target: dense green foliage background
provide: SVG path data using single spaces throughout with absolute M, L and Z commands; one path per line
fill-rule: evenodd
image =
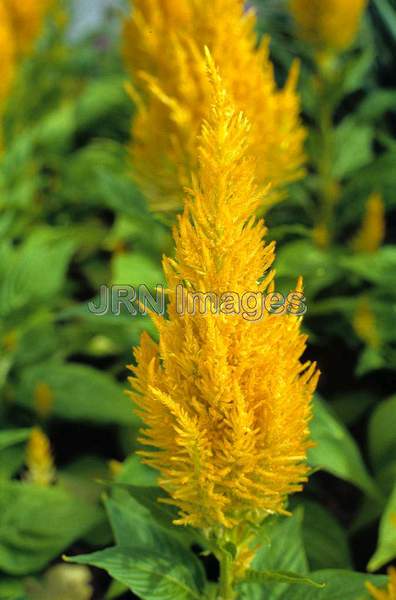
M 169 225 L 150 213 L 134 182 L 127 152 L 133 108 L 124 88 L 125 78 L 119 48 L 119 14 L 115 13 L 97 33 L 72 43 L 60 21 L 50 21 L 34 53 L 23 65 L 5 116 L 5 150 L 0 159 L 0 482 L 0 599 L 60 600 L 64 572 L 50 580 L 43 573 L 66 552 L 69 557 L 85 553 L 79 561 L 105 570 L 92 570 L 93 598 L 136 597 L 152 600 L 198 598 L 206 577 L 215 582 L 218 568 L 212 556 L 199 557 L 200 543 L 189 531 L 179 531 L 170 525 L 171 514 L 156 503 L 155 475 L 140 464 L 135 455 L 138 421 L 124 392 L 131 351 L 144 328 L 154 333 L 147 317 L 124 314 L 97 316 L 89 312 L 87 303 L 97 297 L 100 284 L 145 284 L 151 288 L 162 281 L 161 255 L 173 253 Z M 328 585 L 323 589 L 257 577 L 242 586 L 242 598 L 360 600 L 368 597 L 363 584 L 371 577 L 351 572 L 369 570 L 382 572 L 396 557 L 396 408 L 395 383 L 396 352 L 395 301 L 396 260 L 395 231 L 392 221 L 396 206 L 396 83 L 393 59 L 396 47 L 396 5 L 389 0 L 372 0 L 359 40 L 345 57 L 337 88 L 335 174 L 343 192 L 335 211 L 336 237 L 328 249 L 317 248 L 312 235 L 317 199 L 317 175 L 312 164 L 305 179 L 291 188 L 287 199 L 268 214 L 269 238 L 278 240 L 277 270 L 279 285 L 287 287 L 301 273 L 304 277 L 308 308 L 305 325 L 310 337 L 309 355 L 318 359 L 322 374 L 311 433 L 317 444 L 309 456 L 314 472 L 303 494 L 292 499 L 293 518 L 275 520 L 258 535 L 262 545 L 252 567 L 258 571 L 287 571 Z M 314 156 L 318 105 L 312 56 L 294 36 L 290 18 L 279 0 L 262 0 L 257 3 L 260 31 L 272 35 L 272 54 L 281 83 L 293 57 L 302 57 L 301 90 L 305 120 L 311 131 L 307 149 Z M 32 426 L 40 424 L 50 437 L 57 469 L 57 483 L 48 489 L 23 481 L 26 442 Z M 372 254 L 352 252 L 349 241 L 361 224 L 367 198 L 375 190 L 382 194 L 386 209 L 386 238 L 382 247 Z M 362 297 L 369 299 L 380 343 L 374 347 L 360 339 L 352 325 Z M 51 398 L 48 415 L 38 408 L 38 396 L 44 385 Z M 73 594 L 73 600 L 88 598 L 82 583 Z M 109 469 L 108 460 L 125 461 L 121 469 Z M 386 580 L 376 575 L 378 586 Z

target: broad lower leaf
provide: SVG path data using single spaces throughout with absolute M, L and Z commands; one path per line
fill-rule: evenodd
M 66 559 L 79 564 L 91 565 L 105 570 L 112 577 L 125 585 L 143 600 L 201 600 L 202 597 L 200 591 L 196 586 L 190 571 L 186 566 L 169 557 L 165 557 L 160 553 L 148 552 L 142 548 L 133 553 L 130 549 L 115 547 L 102 551 Z

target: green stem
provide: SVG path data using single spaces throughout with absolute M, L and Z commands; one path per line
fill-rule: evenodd
M 220 572 L 219 591 L 218 600 L 236 600 L 236 593 L 234 587 L 233 558 L 227 553 L 222 553 L 220 560 Z
M 327 243 L 330 244 L 333 235 L 334 223 L 334 214 L 335 208 L 338 198 L 338 182 L 333 174 L 334 156 L 334 88 L 337 84 L 333 64 L 322 63 L 318 65 L 318 70 L 320 91 L 319 100 L 320 104 L 319 109 L 318 127 L 319 131 L 319 143 L 317 163 L 317 171 L 319 179 L 319 216 L 316 224 L 327 238 Z

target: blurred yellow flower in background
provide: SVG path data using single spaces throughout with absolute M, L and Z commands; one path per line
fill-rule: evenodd
M 359 29 L 361 17 L 368 0 L 290 0 L 290 9 L 296 22 L 300 36 L 305 41 L 317 47 L 318 50 L 341 52 L 351 45 L 355 38 Z
M 352 247 L 355 252 L 362 252 L 373 253 L 377 251 L 383 243 L 385 236 L 385 209 L 382 197 L 379 193 L 373 193 L 367 200 L 366 208 L 362 223 L 360 228 L 352 242 Z
M 359 338 L 363 341 L 370 347 L 377 349 L 380 345 L 380 340 L 377 327 L 376 319 L 370 300 L 367 296 L 363 296 L 358 302 L 356 311 L 353 317 L 352 323 L 355 331 Z
M 130 393 L 145 424 L 141 441 L 152 448 L 141 452 L 145 461 L 160 472 L 159 483 L 170 496 L 169 501 L 180 509 L 176 524 L 187 524 L 200 528 L 217 539 L 230 535 L 236 545 L 243 543 L 252 523 L 260 523 L 267 514 L 284 513 L 287 495 L 300 490 L 308 475 L 306 456 L 309 445 L 309 422 L 311 418 L 311 398 L 319 376 L 315 364 L 301 362 L 307 339 L 300 331 L 301 319 L 291 315 L 279 316 L 267 313 L 259 320 L 253 322 L 238 314 L 214 314 L 203 298 L 197 310 L 181 313 L 175 290 L 181 287 L 184 294 L 201 291 L 219 295 L 230 290 L 241 296 L 247 290 L 262 293 L 272 288 L 273 272 L 269 271 L 274 259 L 274 245 L 262 243 L 266 231 L 263 220 L 256 220 L 254 215 L 262 200 L 261 192 L 254 182 L 255 164 L 248 156 L 251 128 L 246 117 L 235 108 L 212 64 L 211 70 L 214 92 L 214 103 L 199 142 L 199 167 L 193 182 L 193 189 L 186 199 L 184 212 L 175 228 L 176 258 L 164 258 L 164 268 L 170 295 L 167 317 L 152 315 L 159 333 L 158 345 L 145 333 L 136 352 L 137 367 L 130 367 L 136 376 L 129 379 L 134 391 Z M 265 280 L 257 284 L 264 273 Z
M 13 85 L 19 63 L 31 50 L 37 38 L 41 32 L 44 19 L 50 5 L 50 0 L 3 0 L 0 4 L 0 67 L 1 71 L 0 94 L 0 119 L 4 112 L 6 103 Z
M 28 443 L 26 455 L 26 465 L 28 469 L 27 476 L 27 480 L 30 482 L 38 485 L 47 486 L 54 482 L 55 476 L 55 469 L 51 451 L 50 443 L 48 438 L 40 428 L 36 427 L 33 429 Z
M 51 0 L 3 0 L 4 5 L 8 13 L 10 23 L 14 39 L 15 47 L 17 55 L 20 58 L 29 53 L 33 45 L 41 32 L 44 19 L 51 3 Z
M 15 72 L 15 57 L 16 51 L 15 42 L 8 13 L 3 1 L 0 5 L 0 68 L 1 72 L 0 87 L 0 111 L 2 111 L 5 102 L 8 96 L 13 80 Z
M 37 415 L 41 418 L 44 419 L 48 418 L 52 411 L 54 402 L 54 394 L 52 390 L 48 384 L 44 382 L 38 382 L 35 388 L 34 393 L 34 404 Z
M 396 568 L 392 567 L 388 569 L 389 582 L 386 590 L 381 590 L 374 587 L 371 583 L 367 583 L 366 586 L 374 600 L 396 600 Z
M 131 153 L 136 177 L 154 211 L 171 211 L 181 207 L 184 186 L 189 184 L 189 173 L 196 169 L 197 153 L 197 139 L 211 94 L 205 71 L 204 46 L 208 47 L 218 67 L 225 86 L 238 110 L 243 110 L 252 124 L 249 152 L 256 158 L 256 173 L 259 184 L 264 186 L 271 185 L 274 193 L 265 195 L 267 205 L 275 201 L 279 189 L 302 176 L 304 159 L 303 146 L 305 134 L 299 119 L 300 103 L 295 89 L 298 72 L 296 64 L 292 69 L 285 87 L 281 90 L 277 89 L 268 52 L 268 39 L 258 45 L 255 30 L 256 19 L 253 11 L 246 11 L 242 0 L 136 0 L 133 4 L 133 11 L 124 28 L 124 55 L 133 83 L 130 89 L 137 106 L 137 114 L 133 125 Z

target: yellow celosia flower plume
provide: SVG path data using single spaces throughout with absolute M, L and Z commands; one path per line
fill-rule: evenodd
M 326 51 L 341 52 L 351 45 L 357 35 L 362 14 L 366 6 L 368 0 L 290 0 L 290 8 L 298 27 L 299 33 L 302 39 L 313 45 L 320 51 Z
M 267 314 L 260 320 L 253 321 L 236 312 L 212 314 L 212 305 L 202 298 L 195 311 L 180 311 L 180 289 L 184 300 L 189 292 L 233 293 L 241 296 L 245 291 L 263 292 L 272 285 L 273 273 L 268 272 L 274 260 L 274 245 L 262 243 L 266 231 L 263 221 L 255 219 L 254 214 L 262 199 L 255 181 L 255 162 L 248 157 L 251 129 L 246 117 L 235 108 L 212 65 L 213 106 L 199 142 L 199 167 L 174 234 L 176 245 L 176 259 L 165 258 L 163 263 L 169 290 L 168 317 L 153 315 L 159 334 L 159 344 L 143 333 L 140 346 L 135 353 L 137 365 L 131 368 L 136 376 L 130 378 L 133 389 L 132 395 L 145 425 L 141 442 L 151 447 L 141 453 L 145 461 L 160 472 L 159 483 L 169 495 L 169 502 L 179 508 L 178 524 L 187 524 L 204 529 L 208 535 L 220 536 L 231 530 L 242 535 L 248 524 L 260 522 L 267 514 L 284 513 L 287 494 L 300 490 L 307 477 L 306 453 L 309 446 L 308 424 L 311 417 L 311 398 L 319 377 L 314 364 L 300 362 L 307 339 L 300 332 L 300 318 Z
M 256 173 L 259 184 L 272 184 L 275 193 L 266 196 L 267 205 L 274 200 L 278 189 L 302 176 L 304 131 L 299 120 L 299 100 L 296 92 L 297 66 L 293 67 L 284 90 L 277 90 L 272 65 L 268 56 L 268 39 L 257 46 L 255 30 L 255 15 L 250 11 L 246 12 L 242 0 L 135 0 L 133 4 L 133 14 L 124 27 L 124 52 L 126 63 L 134 83 L 131 91 L 138 108 L 133 127 L 131 152 L 136 176 L 152 208 L 158 212 L 180 208 L 184 186 L 189 184 L 190 172 L 197 169 L 197 139 L 211 94 L 205 70 L 204 46 L 208 47 L 218 67 L 226 88 L 238 110 L 243 110 L 252 124 L 249 152 L 256 158 Z
M 392 567 L 388 569 L 389 582 L 386 590 L 382 590 L 375 588 L 372 584 L 368 582 L 366 586 L 374 600 L 396 600 L 396 568 Z
M 55 469 L 49 440 L 43 431 L 39 428 L 35 427 L 33 429 L 28 443 L 26 455 L 26 464 L 28 469 L 27 476 L 28 481 L 38 485 L 47 486 L 54 482 L 55 476 Z
M 352 248 L 357 252 L 362 252 L 373 253 L 377 251 L 383 243 L 385 236 L 385 210 L 383 200 L 381 195 L 377 193 L 373 193 L 367 201 L 365 214 L 360 229 L 352 241 Z

